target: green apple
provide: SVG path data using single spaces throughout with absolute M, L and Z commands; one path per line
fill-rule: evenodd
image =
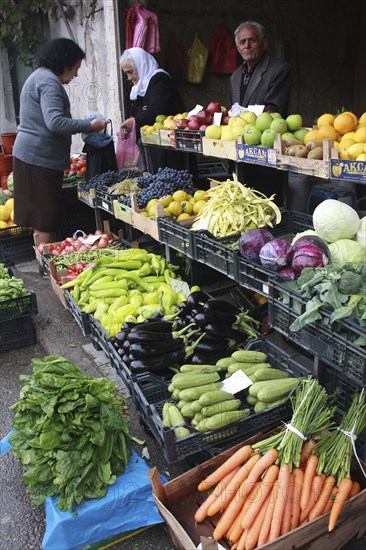
M 245 126 L 244 131 L 244 139 L 246 144 L 249 145 L 257 145 L 261 142 L 261 138 L 262 132 L 253 124 L 249 124 Z
M 309 131 L 307 128 L 300 128 L 300 129 L 295 131 L 294 134 L 295 138 L 302 142 L 302 143 L 304 142 L 304 138 Z
M 243 111 L 240 113 L 240 117 L 247 121 L 250 124 L 255 124 L 256 120 L 257 117 L 255 113 L 250 111 Z
M 261 145 L 264 147 L 268 148 L 272 148 L 275 140 L 276 135 L 275 131 L 269 128 L 265 130 L 264 130 L 261 137 Z
M 233 129 L 229 126 L 223 126 L 221 132 L 221 140 L 224 141 L 231 141 L 235 140 L 235 138 L 232 131 Z
M 288 130 L 291 132 L 295 131 L 300 129 L 302 125 L 302 116 L 299 114 L 290 114 L 286 119 L 287 124 L 288 126 Z
M 211 139 L 220 139 L 221 137 L 221 127 L 216 125 L 208 125 L 205 131 L 205 136 Z
M 281 137 L 284 141 L 287 141 L 291 139 L 297 139 L 293 133 L 289 132 L 286 132 L 282 134 Z
M 234 123 L 239 120 L 240 120 L 240 117 L 238 116 L 231 116 L 230 118 L 229 116 L 228 125 L 230 126 L 234 126 Z
M 260 129 L 262 132 L 267 129 L 269 129 L 271 124 L 273 120 L 273 118 L 270 113 L 264 112 L 259 115 L 258 115 L 255 123 L 256 127 Z
M 166 115 L 160 114 L 156 116 L 155 121 L 156 122 L 162 122 L 160 123 L 164 122 L 164 120 L 168 117 L 164 116 Z
M 272 112 L 274 113 L 271 113 L 273 119 L 279 118 L 283 118 L 281 114 L 277 112 Z
M 272 129 L 277 133 L 283 134 L 283 133 L 287 132 L 287 121 L 281 118 L 275 118 L 272 122 L 270 126 L 270 129 Z
M 241 125 L 235 125 L 235 126 L 231 128 L 232 134 L 234 136 L 234 140 L 235 139 L 240 136 L 243 136 L 244 134 L 245 126 Z

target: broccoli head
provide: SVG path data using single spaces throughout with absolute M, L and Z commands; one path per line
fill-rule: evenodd
M 306 268 L 302 269 L 301 273 L 297 281 L 298 286 L 302 286 L 310 281 L 314 276 L 316 272 L 314 268 L 310 267 L 304 267 Z
M 341 276 L 338 282 L 338 289 L 340 293 L 349 295 L 358 294 L 363 284 L 363 280 L 360 274 L 353 271 L 344 271 Z

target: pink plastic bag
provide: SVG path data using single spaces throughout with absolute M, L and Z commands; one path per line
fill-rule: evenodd
M 160 41 L 158 25 L 158 18 L 156 13 L 150 11 L 143 7 L 139 1 L 137 0 L 136 5 L 128 10 L 126 22 L 126 48 L 135 47 L 139 47 L 151 54 L 156 53 L 160 51 Z
M 145 164 L 143 154 L 136 141 L 136 127 L 134 122 L 131 132 L 127 133 L 120 128 L 118 135 L 116 150 L 117 170 L 137 170 L 141 172 L 145 171 Z

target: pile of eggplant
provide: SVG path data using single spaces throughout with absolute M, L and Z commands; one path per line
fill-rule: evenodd
M 149 372 L 171 375 L 173 370 L 188 361 L 192 364 L 215 364 L 218 359 L 227 356 L 228 352 L 243 347 L 247 340 L 257 338 L 258 334 L 255 329 L 259 324 L 246 312 L 227 301 L 211 298 L 203 291 L 195 291 L 188 296 L 186 300 L 179 304 L 176 311 L 173 315 L 162 317 L 159 313 L 141 323 L 124 323 L 121 330 L 114 339 L 113 342 L 122 360 L 130 371 L 135 374 Z

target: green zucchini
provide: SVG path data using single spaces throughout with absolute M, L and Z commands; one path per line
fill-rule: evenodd
M 200 386 L 211 383 L 217 382 L 221 379 L 217 371 L 212 373 L 202 374 L 199 373 L 195 374 L 194 373 L 178 374 L 174 375 L 172 379 L 172 383 L 175 389 L 182 390 L 187 388 Z
M 299 379 L 295 378 L 287 378 L 283 379 L 260 381 L 255 383 L 249 387 L 249 394 L 256 397 L 261 401 L 270 402 L 275 401 L 287 395 L 298 382 Z
M 172 398 L 178 401 L 180 400 L 180 390 L 176 389 L 174 389 L 174 391 L 172 393 Z
M 201 422 L 204 418 L 204 417 L 201 412 L 197 412 L 199 413 L 196 413 L 191 422 L 192 425 L 196 427 L 198 426 L 199 422 Z
M 231 355 L 231 356 L 235 361 L 248 362 L 252 362 L 259 363 L 267 361 L 268 357 L 266 353 L 256 351 L 248 350 L 235 350 Z
M 195 364 L 185 364 L 180 367 L 180 373 L 208 373 L 217 372 L 218 368 L 214 365 L 209 365 L 201 364 L 203 365 Z
M 216 362 L 215 366 L 217 367 L 221 370 L 226 370 L 231 363 L 233 362 L 233 359 L 230 355 L 229 357 L 225 357 L 221 358 Z
M 290 376 L 287 372 L 272 368 L 259 368 L 255 373 L 255 377 L 257 381 L 261 381 L 279 379 L 289 378 Z
M 210 405 L 204 406 L 201 411 L 203 416 L 207 417 L 222 413 L 229 411 L 234 411 L 239 409 L 242 403 L 240 399 L 235 399 L 231 400 L 228 400 L 218 403 Z
M 198 424 L 197 429 L 204 432 L 207 431 L 216 430 L 238 421 L 246 417 L 250 414 L 250 409 L 243 409 L 241 410 L 224 412 L 205 418 Z
M 168 408 L 168 412 L 171 425 L 174 429 L 174 434 L 177 439 L 181 439 L 189 435 L 191 433 L 188 429 L 181 425 L 185 423 L 184 419 L 180 411 L 176 405 L 170 404 L 172 405 Z
M 166 402 L 163 407 L 162 412 L 162 422 L 164 426 L 169 427 L 171 426 L 171 424 L 168 410 L 171 405 L 171 403 L 170 402 Z
M 208 391 L 217 390 L 222 386 L 222 382 L 213 383 L 204 385 L 180 390 L 180 397 L 188 401 L 193 401 L 199 399 L 200 396 Z
M 288 396 L 285 397 L 270 403 L 266 403 L 262 401 L 257 401 L 255 405 L 254 406 L 254 411 L 255 413 L 259 413 L 269 409 L 280 405 L 285 402 L 288 398 Z
M 180 410 L 188 403 L 189 403 L 188 401 L 181 399 L 180 399 L 176 405 Z
M 249 405 L 255 405 L 258 401 L 259 400 L 255 397 L 249 394 L 246 396 L 246 400 Z
M 222 401 L 233 400 L 235 399 L 234 395 L 228 392 L 219 389 L 219 390 L 210 391 L 206 392 L 199 397 L 199 402 L 200 402 L 202 406 L 206 406 L 216 404 Z
M 192 418 L 194 417 L 196 413 L 201 411 L 202 406 L 199 400 L 189 402 L 185 402 L 185 405 L 182 407 L 180 409 L 183 416 L 188 418 Z

